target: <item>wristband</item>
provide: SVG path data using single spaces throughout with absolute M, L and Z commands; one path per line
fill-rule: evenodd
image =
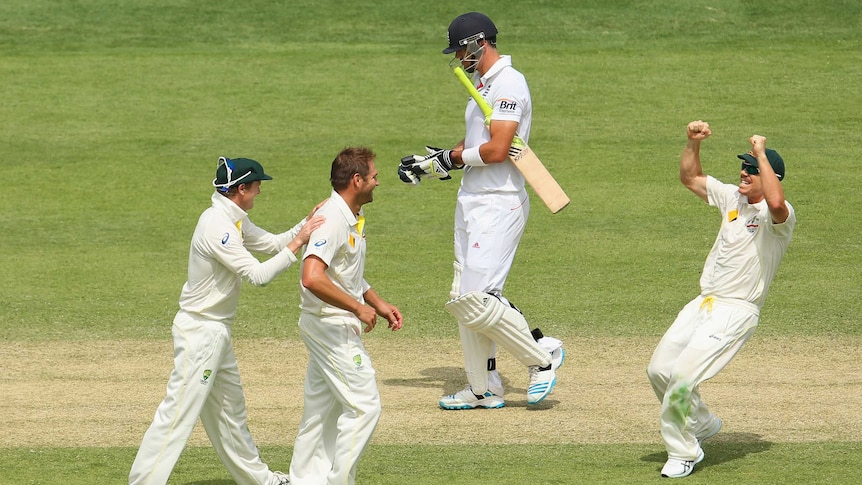
M 474 166 L 485 166 L 486 164 L 482 159 L 480 153 L 480 147 L 476 146 L 468 149 L 464 149 L 461 155 L 462 161 L 465 165 Z

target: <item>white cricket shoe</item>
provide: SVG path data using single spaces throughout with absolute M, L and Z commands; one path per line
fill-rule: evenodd
M 707 428 L 703 430 L 698 433 L 696 433 L 696 437 L 699 442 L 703 442 L 703 441 L 716 435 L 720 430 L 723 424 L 721 419 L 717 416 L 713 416 L 713 420 L 711 425 Z
M 704 458 L 704 453 L 702 449 L 698 447 L 698 453 L 696 459 L 692 460 L 668 459 L 661 471 L 661 476 L 667 478 L 680 478 L 685 477 L 691 474 L 694 468 L 695 464 L 700 463 Z
M 556 371 L 563 363 L 565 356 L 565 352 L 561 345 L 551 353 L 551 364 L 545 367 L 531 366 L 528 368 L 529 372 L 530 381 L 527 393 L 527 404 L 534 405 L 539 403 L 543 400 L 551 393 L 556 383 Z
M 439 406 L 443 409 L 448 410 L 459 410 L 479 408 L 494 409 L 504 407 L 505 403 L 503 398 L 487 390 L 483 395 L 477 395 L 472 392 L 472 388 L 468 385 L 467 387 L 455 394 L 442 397 L 439 402 Z

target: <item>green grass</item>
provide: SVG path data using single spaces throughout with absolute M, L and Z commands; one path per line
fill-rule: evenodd
M 445 29 L 452 17 L 472 7 L 449 1 L 207 1 L 9 0 L 0 4 L 0 136 L 4 227 L 0 234 L 0 337 L 4 340 L 166 339 L 186 269 L 188 241 L 197 216 L 206 207 L 217 156 L 246 156 L 259 159 L 276 179 L 265 184 L 251 217 L 265 228 L 286 229 L 328 192 L 329 161 L 343 145 L 367 144 L 377 151 L 382 180 L 369 214 L 368 280 L 407 315 L 401 339 L 456 334 L 443 307 L 451 276 L 451 221 L 457 181 L 431 181 L 412 189 L 401 185 L 393 169 L 399 158 L 428 144 L 452 145 L 463 137 L 463 91 L 446 68 Z M 759 336 L 862 335 L 857 317 L 862 309 L 858 279 L 862 193 L 858 166 L 862 102 L 857 90 L 862 73 L 862 4 L 855 1 L 719 1 L 701 5 L 685 1 L 537 1 L 530 4 L 501 0 L 486 8 L 500 29 L 499 44 L 529 79 L 535 106 L 532 145 L 572 197 L 570 208 L 551 216 L 535 197 L 530 222 L 505 291 L 547 333 L 567 337 L 624 335 L 656 339 L 696 291 L 700 269 L 717 230 L 717 215 L 678 184 L 676 167 L 688 120 L 709 120 L 715 135 L 702 147 L 706 171 L 733 182 L 750 134 L 764 134 L 787 161 L 786 195 L 799 214 L 796 232 L 764 310 Z M 691 480 L 755 483 L 808 482 L 839 482 L 842 456 L 858 449 L 855 443 L 776 444 L 765 450 L 701 469 Z M 42 476 L 13 466 L 34 456 L 39 468 L 90 484 L 122 480 L 134 451 L 107 449 L 17 450 L 0 450 L 0 483 L 39 483 Z M 534 464 L 551 483 L 569 483 L 569 473 L 589 475 L 591 483 L 652 480 L 659 458 L 645 460 L 657 447 L 565 447 Z M 519 468 L 489 463 L 531 463 L 532 447 L 409 448 L 414 483 L 440 483 L 442 469 L 490 472 L 497 483 L 520 483 Z M 235 338 L 269 337 L 295 339 L 298 297 L 294 272 L 264 288 L 244 290 Z M 398 483 L 401 449 L 374 445 L 362 465 L 363 483 Z M 180 483 L 226 475 L 206 450 L 190 449 L 207 466 L 177 468 Z M 273 451 L 286 464 L 289 449 Z
M 588 484 L 643 484 L 664 483 L 658 473 L 667 456 L 654 446 L 630 444 L 609 444 L 605 445 L 561 445 L 452 446 L 386 445 L 371 446 L 360 462 L 356 483 L 371 483 L 379 485 L 437 485 L 445 483 L 464 485 L 520 485 L 533 482 L 539 485 Z M 685 481 L 691 485 L 717 483 L 735 485 L 797 483 L 802 484 L 841 484 L 858 483 L 862 476 L 858 466 L 860 443 L 773 443 L 760 440 L 755 436 L 744 436 L 740 442 L 704 444 L 707 457 Z M 3 470 L 0 483 L 33 484 L 63 483 L 69 485 L 121 483 L 127 479 L 127 472 L 136 450 L 128 448 L 77 448 L 73 449 L 10 449 L 0 455 Z M 185 450 L 178 463 L 170 483 L 189 485 L 226 485 L 234 483 L 211 448 L 191 447 Z M 286 471 L 292 454 L 289 447 L 261 448 L 262 458 L 277 469 L 281 463 Z M 11 481 L 16 476 L 34 478 Z M 33 477 L 33 466 L 42 472 Z

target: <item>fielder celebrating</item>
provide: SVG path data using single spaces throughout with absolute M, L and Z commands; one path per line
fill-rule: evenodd
M 791 239 L 796 220 L 794 208 L 786 201 L 781 183 L 785 174 L 785 165 L 778 153 L 765 147 L 766 139 L 756 134 L 750 138 L 751 152 L 737 156 L 742 160 L 739 185 L 724 184 L 702 172 L 699 144 L 711 134 L 709 125 L 702 121 L 693 121 L 687 127 L 688 141 L 680 160 L 680 181 L 689 189 L 710 205 L 718 208 L 722 215 L 722 223 L 716 240 L 707 258 L 700 281 L 701 293 L 682 309 L 655 349 L 647 370 L 651 385 L 661 403 L 661 432 L 669 457 L 661 472 L 662 477 L 686 477 L 705 456 L 700 443 L 720 431 L 722 420 L 712 414 L 700 397 L 698 386 L 722 370 L 755 332 L 768 289 Z
M 468 385 L 465 389 L 440 399 L 439 406 L 445 410 L 504 407 L 504 389 L 496 365 L 496 344 L 501 345 L 529 369 L 528 404 L 538 404 L 550 394 L 556 383 L 556 370 L 562 364 L 565 354 L 560 340 L 543 336 L 539 328 L 531 331 L 522 313 L 501 294 L 528 218 L 530 204 L 523 176 L 507 157 L 516 133 L 527 143 L 530 133 L 532 107 L 530 93 L 524 76 L 512 67 L 511 57 L 499 54 L 496 45 L 497 28 L 490 18 L 477 11 L 457 16 L 448 27 L 449 46 L 442 53 L 455 55 L 453 62 L 460 63 L 473 78 L 480 93 L 494 109 L 488 120 L 474 100 L 469 100 L 466 109 L 466 137 L 451 150 L 429 149 L 428 156 L 413 155 L 405 158 L 399 168 L 399 175 L 404 182 L 415 184 L 425 177 L 448 179 L 452 170 L 465 168 L 456 203 L 454 245 L 454 277 L 447 309 L 458 321 Z
M 383 300 L 364 278 L 366 247 L 364 205 L 371 202 L 378 182 L 373 152 L 365 147 L 343 149 L 332 163 L 330 180 L 333 190 L 329 199 L 317 212 L 325 216 L 326 222 L 312 234 L 302 261 L 300 333 L 310 355 L 304 386 L 304 411 L 296 439 L 290 469 L 290 478 L 293 485 L 353 484 L 359 459 L 372 436 L 381 412 L 381 403 L 371 360 L 362 343 L 361 333 L 373 331 L 378 316 L 385 318 L 391 331 L 399 330 L 404 322 L 399 309 Z
M 247 427 L 246 406 L 236 358 L 231 340 L 231 328 L 235 318 L 243 277 L 255 285 L 265 285 L 296 262 L 295 253 L 308 242 L 310 234 L 323 223 L 324 218 L 310 215 L 285 233 L 273 235 L 249 221 L 247 210 L 252 210 L 262 180 L 271 180 L 257 161 L 244 158 L 230 159 L 221 157 L 213 184 L 217 188 L 212 197 L 212 206 L 202 213 L 193 234 L 189 254 L 188 277 L 179 300 L 180 309 L 173 320 L 174 366 L 167 385 L 167 395 L 158 407 L 153 422 L 145 434 L 129 476 L 129 484 L 165 485 L 199 417 L 219 457 L 238 485 L 283 485 L 290 482 L 286 475 L 271 471 L 262 461 Z M 275 256 L 262 263 L 250 253 L 249 249 Z

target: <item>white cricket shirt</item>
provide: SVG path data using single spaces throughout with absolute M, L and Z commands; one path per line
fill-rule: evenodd
M 262 285 L 271 281 L 297 260 L 295 256 L 286 246 L 297 235 L 305 222 L 305 218 L 287 232 L 277 235 L 272 234 L 254 225 L 248 218 L 248 214 L 228 198 L 214 192 L 212 196 L 212 205 L 202 213 L 195 229 L 190 246 L 188 273 L 188 280 L 183 287 L 179 302 L 180 310 L 199 315 L 206 319 L 230 324 L 236 316 L 242 277 L 255 285 Z M 248 250 L 276 255 L 264 262 L 258 261 Z
M 517 133 L 525 142 L 529 141 L 532 113 L 531 95 L 525 78 L 520 72 L 513 68 L 510 55 L 501 57 L 484 76 L 479 77 L 477 89 L 493 108 L 491 119 L 519 122 Z M 510 161 L 494 163 L 483 166 L 467 166 L 461 182 L 461 188 L 470 193 L 499 192 L 522 192 L 525 187 L 525 178 Z M 490 141 L 490 131 L 485 125 L 484 113 L 471 97 L 465 111 L 466 132 L 465 139 L 465 148 L 473 148 Z
M 303 265 L 306 258 L 313 255 L 321 259 L 327 266 L 325 273 L 337 287 L 358 301 L 364 303 L 364 294 L 371 286 L 364 280 L 364 272 L 366 248 L 364 226 L 364 215 L 362 211 L 357 215 L 352 212 L 342 197 L 333 190 L 329 199 L 314 215 L 325 215 L 326 221 L 312 233 L 303 257 Z M 300 308 L 304 311 L 321 317 L 346 316 L 356 319 L 352 313 L 324 302 L 300 284 L 301 303 Z
M 774 225 L 765 200 L 749 205 L 747 197 L 740 195 L 738 186 L 721 182 L 707 175 L 707 192 L 709 205 L 720 208 L 722 216 L 722 224 L 715 242 L 706 260 L 700 282 L 702 294 L 706 296 L 711 295 L 717 298 L 741 299 L 762 307 L 769 287 L 791 239 L 796 220 L 795 211 L 788 202 L 789 215 L 784 223 Z

